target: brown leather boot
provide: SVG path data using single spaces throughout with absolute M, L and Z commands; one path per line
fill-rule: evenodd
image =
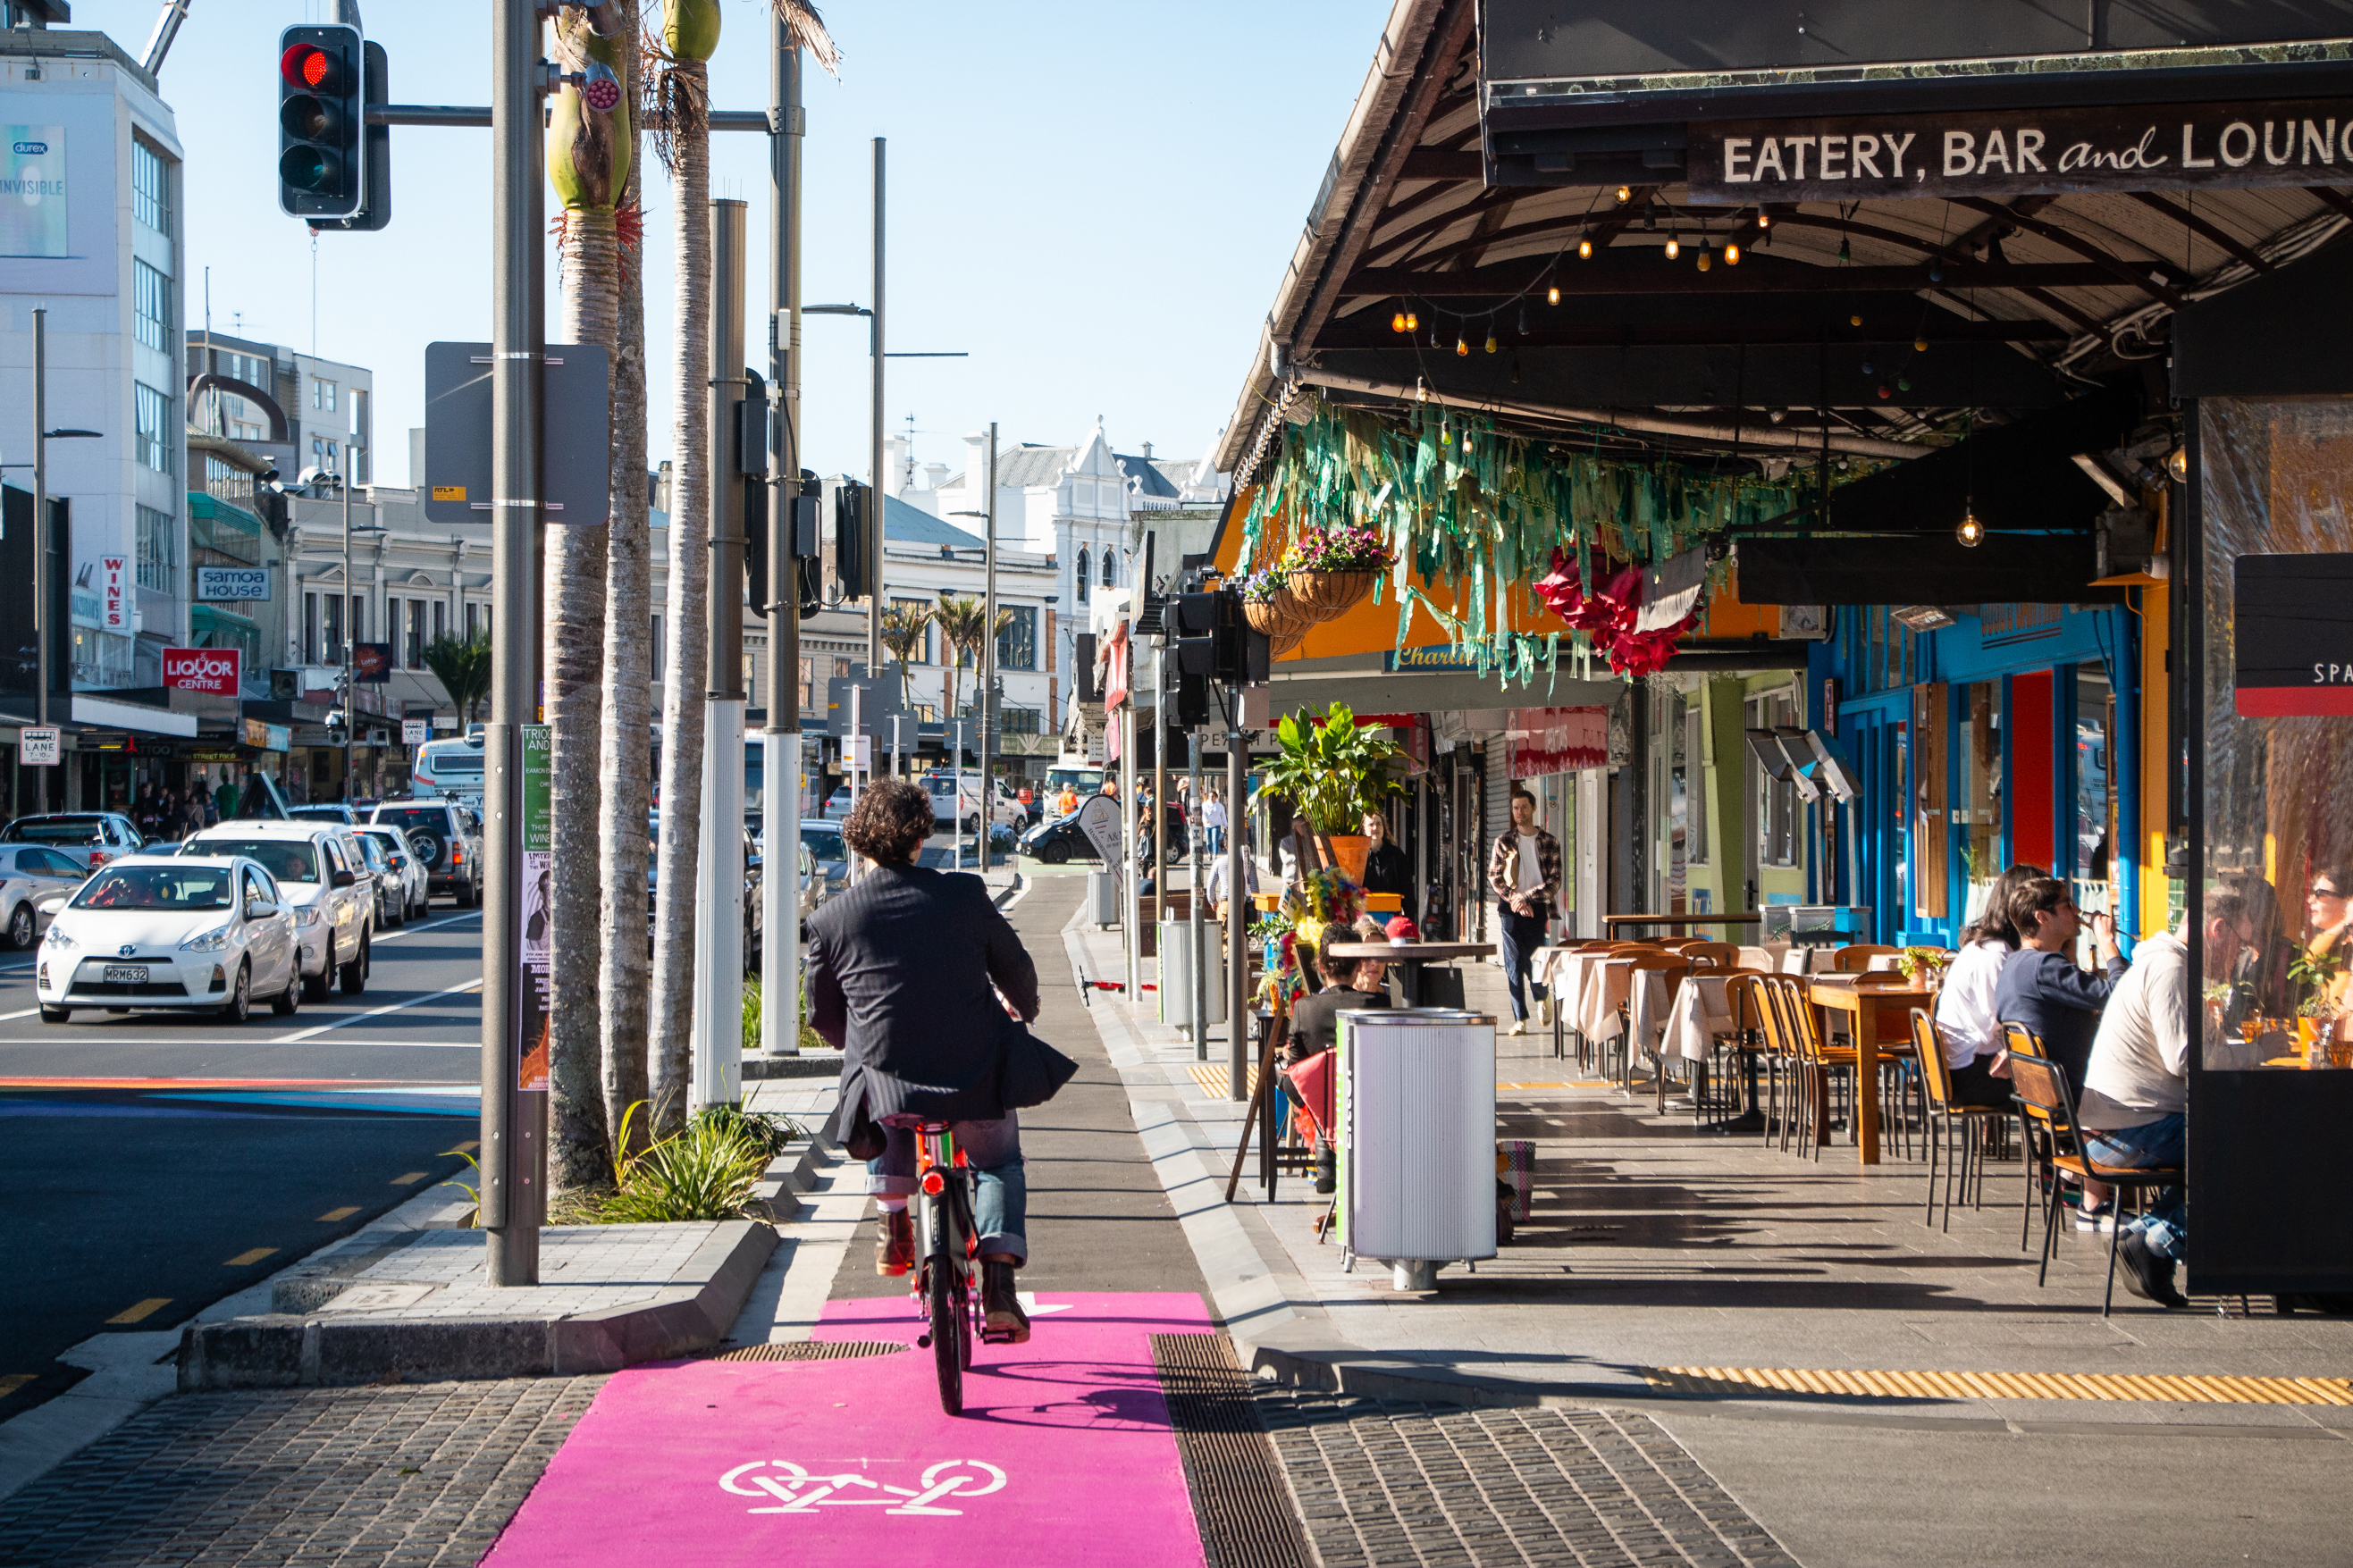
M 900 1277 L 908 1273 L 913 1265 L 915 1250 L 912 1215 L 907 1209 L 886 1211 L 881 1213 L 881 1233 L 878 1239 L 875 1268 L 879 1276 Z
M 990 1342 L 1025 1343 L 1030 1337 L 1030 1324 L 1019 1304 L 1016 1284 L 1016 1266 L 1008 1262 L 983 1260 L 982 1300 L 984 1310 L 984 1337 Z

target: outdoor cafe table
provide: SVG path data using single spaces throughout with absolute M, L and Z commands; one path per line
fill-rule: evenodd
M 1376 959 L 1399 966 L 1400 989 L 1407 1006 L 1420 1005 L 1422 968 L 1427 964 L 1492 956 L 1497 950 L 1495 944 L 1470 942 L 1349 942 L 1331 943 L 1325 950 L 1331 956 L 1345 959 Z
M 1830 1038 L 1829 1014 L 1843 1014 L 1849 1021 L 1847 1031 L 1858 1053 L 1853 1094 L 1859 1163 L 1864 1165 L 1879 1163 L 1879 1102 L 1876 1086 L 1881 1043 L 1909 1040 L 1909 1008 L 1931 1005 L 1935 993 L 1923 984 L 1859 984 L 1860 975 L 1841 974 L 1811 977 L 1808 989 L 1809 1001 L 1823 1015 L 1822 1038 Z

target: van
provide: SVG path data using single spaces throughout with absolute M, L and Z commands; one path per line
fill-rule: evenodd
M 451 797 L 480 810 L 485 792 L 485 752 L 480 740 L 447 739 L 427 742 L 417 749 L 412 770 L 412 795 L 421 799 Z

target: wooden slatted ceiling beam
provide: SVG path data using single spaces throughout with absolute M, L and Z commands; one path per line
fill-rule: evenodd
M 2353 201 L 2332 188 L 2325 187 L 2303 187 L 2306 194 L 2315 197 L 2341 216 L 2353 219 Z
M 1719 268 L 1703 275 L 1691 266 L 1664 264 L 1641 268 L 1560 266 L 1556 270 L 1551 258 L 1531 258 L 1499 263 L 1472 272 L 1436 272 L 1394 268 L 1364 268 L 1345 281 L 1341 292 L 1356 298 L 1489 299 L 1516 294 L 1547 277 L 1566 294 L 1590 297 L 1614 294 L 1919 292 L 1939 289 L 2110 287 L 2108 269 L 2088 263 L 1948 264 L 1942 283 L 1932 286 L 1919 264 L 1876 267 L 1822 268 L 1799 264 L 1766 267 Z
M 2160 259 L 2139 264 L 2124 262 L 2063 227 L 2021 214 L 2016 206 L 2004 207 L 1984 197 L 1956 197 L 1957 205 L 1994 215 L 2004 223 L 2073 251 L 2109 271 L 2116 280 L 2177 309 L 2186 302 L 2172 283 L 2155 280 L 2148 275 L 2153 270 L 2173 278 L 2175 269 Z
M 2137 202 L 2162 214 L 2207 239 L 2259 274 L 2274 270 L 2274 264 L 2207 220 L 2198 216 L 2187 205 L 2177 205 L 2152 192 L 2131 192 L 2126 194 Z
M 1493 205 L 1509 204 L 1522 194 L 1516 188 L 1501 187 L 1483 190 L 1466 204 L 1434 216 L 1366 247 L 1366 263 L 1379 266 L 1393 265 L 1397 259 L 1410 251 L 1412 245 L 1427 236 L 1470 218 Z M 1440 186 L 1398 212 L 1411 211 L 1429 201 L 1459 192 L 1460 186 Z M 1396 215 L 1383 214 L 1385 219 Z

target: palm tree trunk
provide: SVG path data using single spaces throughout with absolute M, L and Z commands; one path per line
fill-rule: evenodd
M 710 324 L 711 238 L 708 128 L 696 126 L 676 135 L 673 182 L 677 324 L 675 333 L 672 506 L 669 522 L 666 616 L 670 646 L 663 686 L 660 817 L 650 1010 L 654 1121 L 658 1133 L 683 1125 L 691 1088 L 690 1035 L 694 962 L 694 897 L 698 870 L 707 646 L 706 610 L 711 472 L 708 432 L 703 428 Z M 708 81 L 704 62 L 689 59 L 675 64 L 691 91 Z
M 551 1185 L 560 1192 L 610 1180 L 599 1034 L 600 899 L 596 841 L 601 791 L 598 755 L 606 599 L 607 526 L 584 520 L 546 529 L 543 668 L 547 717 L 553 727 L 551 900 L 554 970 L 551 992 Z M 612 347 L 617 334 L 618 253 L 614 214 L 608 209 L 572 209 L 566 214 L 562 330 L 565 341 Z
M 604 1100 L 607 1128 L 619 1129 L 628 1107 L 649 1098 L 646 913 L 646 825 L 650 786 L 649 547 L 648 521 L 647 395 L 641 256 L 625 239 L 620 257 L 618 331 L 613 359 L 612 520 L 608 532 L 606 584 L 607 613 L 603 648 L 605 687 L 600 760 L 605 786 L 599 835 L 603 901 L 599 983 Z M 634 5 L 624 62 L 624 103 L 638 103 L 640 66 Z M 621 210 L 640 214 L 640 169 L 633 116 L 628 178 Z M 642 1115 L 632 1125 L 634 1141 L 641 1142 Z

